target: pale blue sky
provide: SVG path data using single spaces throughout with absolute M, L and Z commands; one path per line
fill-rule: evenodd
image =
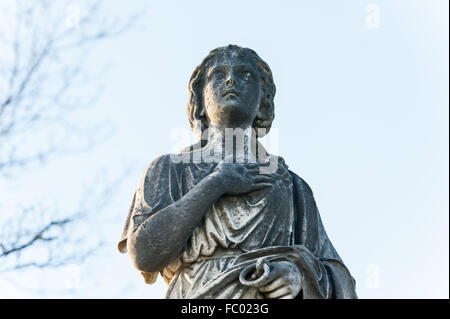
M 144 27 L 99 46 L 90 59 L 93 66 L 110 60 L 111 64 L 102 98 L 94 108 L 85 111 L 80 118 L 110 122 L 117 130 L 109 140 L 88 154 L 57 159 L 42 168 L 0 187 L 13 206 L 16 199 L 55 201 L 62 207 L 75 205 L 84 186 L 95 180 L 96 173 L 105 166 L 111 176 L 130 165 L 131 169 L 108 212 L 98 218 L 103 223 L 93 228 L 105 237 L 107 245 L 99 255 L 80 267 L 0 277 L 0 297 L 162 298 L 166 286 L 160 278 L 154 286 L 146 285 L 138 271 L 134 269 L 127 255 L 120 254 L 116 248 L 134 189 L 146 165 L 157 156 L 171 152 L 178 142 L 170 138 L 174 131 L 189 128 L 185 111 L 188 80 L 193 70 L 211 49 L 228 44 L 235 44 L 252 48 L 271 66 L 277 88 L 275 100 L 276 116 L 273 126 L 278 134 L 277 153 L 284 157 L 291 170 L 303 177 L 312 188 L 328 235 L 357 282 L 357 291 L 360 298 L 449 298 L 448 161 L 448 2 L 444 0 L 326 1 L 126 1 L 109 1 L 105 3 L 113 13 L 124 14 L 145 8 L 146 12 L 139 24 Z M 366 6 L 376 4 L 380 12 L 379 28 L 368 28 Z M 67 288 L 68 276 L 78 278 L 74 289 Z

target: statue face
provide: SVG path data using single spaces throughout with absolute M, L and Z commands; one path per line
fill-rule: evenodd
M 251 126 L 258 112 L 259 107 L 261 90 L 258 70 L 253 61 L 248 57 L 236 54 L 232 51 L 220 56 L 219 56 L 206 72 L 206 79 L 203 91 L 203 100 L 206 113 L 210 126 L 219 127 L 231 127 L 229 128 L 241 127 L 245 128 Z

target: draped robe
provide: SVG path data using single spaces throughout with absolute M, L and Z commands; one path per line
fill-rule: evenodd
M 313 299 L 334 298 L 356 298 L 355 281 L 334 248 L 325 231 L 311 190 L 307 183 L 289 169 L 282 158 L 278 156 L 278 168 L 274 174 L 274 182 L 271 187 L 258 191 L 236 196 L 223 196 L 207 211 L 200 224 L 196 227 L 180 255 L 162 270 L 153 273 L 142 272 L 146 282 L 150 284 L 156 281 L 158 274 L 162 276 L 168 285 L 165 298 L 263 298 L 257 288 L 246 286 L 240 283 L 239 276 L 243 269 L 256 263 L 259 258 L 265 258 L 269 263 L 287 261 L 294 263 L 303 275 L 302 289 L 297 298 Z M 154 160 L 146 170 L 135 192 L 118 246 L 120 252 L 126 253 L 127 239 L 130 233 L 135 231 L 146 219 L 179 199 L 198 183 L 202 179 L 213 171 L 217 163 L 178 163 L 173 161 L 168 153 Z

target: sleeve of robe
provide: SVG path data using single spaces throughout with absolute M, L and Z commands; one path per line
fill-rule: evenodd
M 329 239 L 322 223 L 311 189 L 306 182 L 291 171 L 294 183 L 295 224 L 294 237 L 295 247 L 301 257 L 296 262 L 304 276 L 305 284 L 300 296 L 298 298 L 310 299 L 349 298 L 357 298 L 355 287 L 355 281 L 339 256 Z
M 168 206 L 182 197 L 182 192 L 176 168 L 170 160 L 170 155 L 164 155 L 152 161 L 145 171 L 134 193 L 133 197 L 125 223 L 121 237 L 118 244 L 118 250 L 123 253 L 127 253 L 127 239 L 130 233 L 135 231 L 141 224 L 153 214 Z M 144 277 L 146 283 L 150 284 L 155 282 L 159 272 L 141 272 Z

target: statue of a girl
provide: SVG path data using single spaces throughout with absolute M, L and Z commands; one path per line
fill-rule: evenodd
M 190 95 L 187 110 L 191 128 L 202 136 L 201 141 L 178 154 L 168 154 L 155 159 L 146 170 L 136 190 L 118 247 L 121 252 L 128 252 L 135 267 L 141 271 L 147 283 L 153 283 L 160 272 L 168 285 L 165 298 L 356 298 L 355 282 L 329 240 L 323 226 L 310 188 L 300 177 L 290 171 L 282 158 L 267 153 L 257 139 L 270 129 L 274 116 L 274 103 L 275 87 L 269 66 L 252 50 L 232 45 L 213 50 L 194 71 L 189 84 Z M 242 132 L 243 143 L 237 143 L 238 138 L 226 136 L 230 132 Z

